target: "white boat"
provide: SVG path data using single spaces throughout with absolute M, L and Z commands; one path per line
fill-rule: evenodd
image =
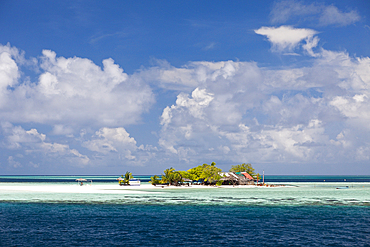
M 130 179 L 129 181 L 129 185 L 132 186 L 140 186 L 140 180 L 136 179 Z

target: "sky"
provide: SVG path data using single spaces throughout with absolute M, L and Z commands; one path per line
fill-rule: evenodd
M 0 175 L 120 175 L 127 171 L 142 175 L 161 174 L 165 168 L 173 167 L 178 170 L 186 170 L 204 163 L 216 162 L 217 166 L 227 172 L 233 164 L 251 163 L 257 172 L 274 175 L 370 175 L 370 2 L 361 0 L 339 1 L 223 1 L 219 0 L 159 1 L 67 1 L 12 1 L 2 0 L 0 7 Z

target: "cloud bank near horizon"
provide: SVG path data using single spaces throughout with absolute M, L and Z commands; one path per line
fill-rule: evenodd
M 102 60 L 102 68 L 89 59 L 76 57 L 64 58 L 49 50 L 44 50 L 40 57 L 27 59 L 24 53 L 9 45 L 0 45 L 0 120 L 2 124 L 2 148 L 12 151 L 7 160 L 9 169 L 31 166 L 36 169 L 41 166 L 37 161 L 42 157 L 57 158 L 69 166 L 94 167 L 123 163 L 138 166 L 160 165 L 173 163 L 196 164 L 200 161 L 215 160 L 226 163 L 236 163 L 240 162 L 306 164 L 313 163 L 332 164 L 351 161 L 362 162 L 369 160 L 370 72 L 370 57 L 352 57 L 345 52 L 331 51 L 318 47 L 318 31 L 283 26 L 279 27 L 262 27 L 254 32 L 267 37 L 275 52 L 295 52 L 310 59 L 310 66 L 292 68 L 288 67 L 274 68 L 259 67 L 256 62 L 230 61 L 211 62 L 207 61 L 190 62 L 182 67 L 175 67 L 164 61 L 153 67 L 139 70 L 130 76 L 111 59 Z M 137 125 L 156 102 L 155 87 L 177 93 L 176 103 L 167 105 L 158 118 L 157 146 L 140 143 L 125 129 L 130 126 Z M 38 76 L 33 82 L 27 74 L 27 69 L 33 69 Z M 21 160 L 30 160 L 26 165 Z
M 236 163 L 242 160 L 250 160 L 254 162 L 281 163 L 334 163 L 357 160 L 369 160 L 367 156 L 369 131 L 367 121 L 370 114 L 368 104 L 369 94 L 370 58 L 352 58 L 346 53 L 322 50 L 312 67 L 275 70 L 260 68 L 255 63 L 227 61 L 221 69 L 209 69 L 206 77 L 191 94 L 179 93 L 175 104 L 164 109 L 161 120 L 162 128 L 160 145 L 183 160 L 195 159 L 200 153 L 209 159 L 216 156 L 219 160 L 226 157 Z M 199 77 L 200 64 L 193 64 L 194 78 Z

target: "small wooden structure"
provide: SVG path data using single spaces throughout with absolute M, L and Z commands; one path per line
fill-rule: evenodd
M 87 182 L 87 180 L 82 178 L 77 179 L 74 181 L 76 181 L 81 185 L 79 186 L 83 186 L 83 182 Z
M 223 177 L 219 180 L 223 181 L 222 185 L 243 185 L 254 184 L 253 179 L 248 173 L 242 172 L 226 172 L 221 174 Z

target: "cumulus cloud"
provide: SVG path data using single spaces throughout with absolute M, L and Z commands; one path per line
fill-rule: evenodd
M 287 0 L 289 1 L 276 1 L 270 14 L 271 21 L 273 24 L 284 23 L 292 19 L 298 18 L 301 19 L 305 18 L 311 21 L 317 21 L 317 24 L 321 26 L 335 25 L 340 26 L 346 26 L 355 23 L 361 19 L 357 11 L 353 10 L 346 12 L 340 11 L 336 6 L 332 5 L 327 6 L 327 5 L 315 3 L 306 4 L 302 1 Z
M 324 130 L 321 121 L 313 118 L 307 125 L 297 125 L 290 127 L 284 127 L 283 125 L 267 126 L 262 130 L 256 131 L 252 131 L 249 127 L 242 124 L 239 125 L 239 132 L 227 132 L 223 131 L 219 133 L 231 142 L 231 146 L 235 154 L 245 159 L 249 158 L 254 160 L 258 160 L 261 162 L 287 162 L 306 162 L 315 158 L 313 154 L 317 155 L 317 152 L 321 147 L 327 138 L 324 134 Z
M 179 68 L 172 66 L 167 62 L 163 61 L 158 61 L 158 66 L 140 72 L 137 76 L 149 82 L 155 82 L 158 86 L 166 89 L 191 92 L 195 88 L 204 84 L 208 80 L 214 80 L 219 77 L 223 77 L 225 79 L 234 75 L 235 70 L 239 64 L 232 61 L 209 62 L 207 61 L 191 62 Z
M 25 155 L 39 155 L 56 157 L 63 158 L 67 160 L 76 162 L 76 163 L 81 165 L 85 165 L 89 163 L 89 159 L 87 156 L 80 153 L 75 149 L 71 149 L 69 146 L 64 144 L 47 142 L 46 139 L 46 135 L 38 132 L 36 129 L 31 129 L 27 131 L 20 126 L 13 126 L 12 124 L 4 122 L 6 123 L 2 123 L 2 131 L 6 141 L 2 144 L 6 148 L 14 150 L 20 150 L 24 151 Z
M 333 163 L 346 160 L 367 160 L 366 150 L 368 150 L 370 133 L 368 125 L 370 113 L 369 108 L 370 65 L 369 58 L 354 58 L 343 52 L 333 52 L 322 49 L 315 59 L 312 66 L 292 69 L 270 70 L 266 68 L 261 69 L 252 63 L 242 62 L 229 62 L 231 76 L 212 76 L 221 73 L 222 67 L 208 66 L 211 70 L 203 76 L 191 93 L 179 93 L 175 104 L 164 109 L 161 118 L 162 129 L 160 135 L 159 145 L 167 151 L 167 155 L 176 157 L 185 162 L 197 162 L 200 154 L 203 160 L 212 159 L 230 162 L 242 162 L 246 160 L 253 162 L 265 163 L 299 163 L 314 162 Z M 204 64 L 198 62 L 185 70 L 198 71 Z
M 105 127 L 100 129 L 90 138 L 82 143 L 82 147 L 83 146 L 92 151 L 101 155 L 108 157 L 116 162 L 125 161 L 125 164 L 134 165 L 143 165 L 155 156 L 155 152 L 159 151 L 156 148 L 149 145 L 146 146 L 142 145 L 138 146 L 136 141 L 123 127 L 113 128 L 109 128 Z
M 96 132 L 95 135 L 96 136 L 93 140 L 87 141 L 83 145 L 92 151 L 101 153 L 106 154 L 110 152 L 119 152 L 125 154 L 125 158 L 132 159 L 136 158 L 132 155 L 132 151 L 137 150 L 135 138 L 129 137 L 129 133 L 122 127 L 118 128 L 107 128 L 105 127 Z
M 301 28 L 294 28 L 290 26 L 282 26 L 277 28 L 275 27 L 262 27 L 254 32 L 255 33 L 266 36 L 268 40 L 272 43 L 272 50 L 279 52 L 292 52 L 303 40 L 307 43 L 302 47 L 311 55 L 313 55 L 312 48 L 316 47 L 318 43 L 318 38 L 313 36 L 318 33 L 314 30 Z
M 309 65 L 302 67 L 263 68 L 252 62 L 229 61 L 213 62 L 204 61 L 192 62 L 178 68 L 162 61 L 154 67 L 138 71 L 132 75 L 128 75 L 110 59 L 104 60 L 103 67 L 97 66 L 90 59 L 58 57 L 53 51 L 45 51 L 40 59 L 41 71 L 38 80 L 34 82 L 23 82 L 20 78 L 20 62 L 16 59 L 17 53 L 10 51 L 11 47 L 4 48 L 3 73 L 5 84 L 3 91 L 5 105 L 0 105 L 1 133 L 3 137 L 1 145 L 12 152 L 22 154 L 24 158 L 13 153 L 6 156 L 8 167 L 17 167 L 26 164 L 18 160 L 32 157 L 51 157 L 72 163 L 106 167 L 128 165 L 145 166 L 188 162 L 195 165 L 206 160 L 228 163 L 248 162 L 257 163 L 335 163 L 355 160 L 363 162 L 369 160 L 370 132 L 368 123 L 370 114 L 369 102 L 370 92 L 370 58 L 352 57 L 344 52 L 335 52 L 321 49 L 314 52 L 318 39 L 314 30 L 283 26 L 279 28 L 261 28 L 255 32 L 266 36 L 279 52 L 296 51 L 300 45 L 311 56 Z M 164 107 L 160 116 L 157 147 L 138 142 L 139 138 L 128 131 L 126 125 L 139 122 L 141 114 L 154 102 L 150 84 L 173 92 L 177 95 L 176 101 Z M 38 168 L 40 162 L 36 158 L 26 162 Z M 38 129 L 37 123 L 49 131 Z M 22 126 L 22 122 L 27 123 L 28 127 Z
M 13 49 L 9 46 L 5 46 L 5 47 L 0 45 L 0 107 L 6 105 L 6 99 L 8 92 L 8 87 L 12 87 L 16 85 L 18 83 L 18 79 L 20 76 L 19 70 L 17 64 L 12 57 L 12 56 L 16 55 Z
M 40 60 L 40 67 L 42 71 L 37 82 L 17 82 L 19 75 L 16 59 L 8 49 L 1 48 L 0 53 L 0 72 L 2 101 L 0 105 L 0 119 L 12 122 L 31 122 L 56 125 L 54 134 L 66 134 L 72 132 L 72 128 L 77 126 L 76 130 L 85 125 L 91 125 L 99 127 L 125 125 L 136 123 L 140 120 L 141 114 L 146 111 L 154 101 L 154 97 L 149 86 L 134 78 L 130 78 L 112 59 L 103 60 L 103 68 L 98 66 L 88 59 L 75 57 L 71 58 L 58 57 L 54 51 L 44 50 Z M 9 87 L 14 87 L 10 91 Z

